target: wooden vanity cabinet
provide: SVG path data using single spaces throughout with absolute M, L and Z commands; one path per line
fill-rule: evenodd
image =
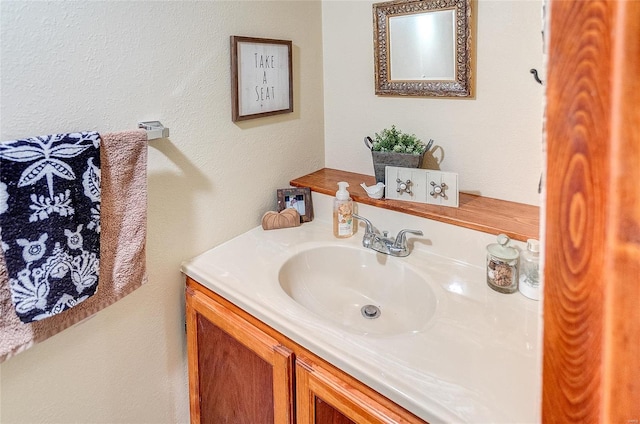
M 265 424 L 282 423 L 294 423 L 293 410 L 293 352 L 276 341 L 203 293 L 187 288 L 186 297 L 186 319 L 191 422 L 204 424 L 239 423 Z
M 213 292 L 187 277 L 186 300 L 186 317 L 191 423 L 260 424 L 264 423 L 283 424 L 291 423 L 308 424 L 372 424 L 395 423 L 425 424 L 425 422 L 347 374 L 328 363 Z
M 371 423 L 379 424 L 386 423 L 406 423 L 423 422 L 415 419 L 407 420 L 393 410 L 375 401 L 347 382 L 337 376 L 330 370 L 305 356 L 296 356 L 296 390 L 297 424 L 348 424 Z

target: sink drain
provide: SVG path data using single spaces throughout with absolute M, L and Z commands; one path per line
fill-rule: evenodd
M 377 318 L 381 315 L 381 311 L 380 310 L 377 306 L 369 304 L 370 305 L 366 305 L 361 308 L 361 313 L 363 317 L 369 319 L 373 319 Z

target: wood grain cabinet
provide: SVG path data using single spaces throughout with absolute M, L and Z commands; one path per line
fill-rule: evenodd
M 318 364 L 306 356 L 296 356 L 296 390 L 297 424 L 348 424 L 371 423 L 379 424 L 392 423 L 423 422 L 421 421 L 407 420 L 393 410 L 379 403 L 336 375 L 330 370 Z
M 186 315 L 191 423 L 238 424 L 286 424 L 290 423 L 309 424 L 344 424 L 425 423 L 423 421 L 352 377 L 348 375 L 191 279 L 187 277 L 186 300 Z
M 187 289 L 186 312 L 191 421 L 195 423 L 228 424 L 243 423 L 262 424 L 293 423 L 293 352 L 288 349 L 226 308 L 200 292 Z

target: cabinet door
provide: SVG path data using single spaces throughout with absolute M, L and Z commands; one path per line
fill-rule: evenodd
M 235 424 L 270 424 L 293 423 L 293 355 L 291 351 L 223 306 L 202 293 L 187 288 L 186 305 L 187 339 L 189 374 L 191 423 Z
M 306 357 L 298 356 L 296 360 L 296 386 L 297 424 L 367 424 L 400 423 L 415 423 L 423 421 L 413 421 L 377 402 L 326 369 Z

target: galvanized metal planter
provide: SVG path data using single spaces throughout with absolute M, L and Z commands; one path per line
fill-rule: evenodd
M 384 152 L 372 151 L 372 156 L 376 181 L 385 183 L 385 167 L 388 166 L 404 167 L 409 168 L 420 168 L 424 157 L 424 153 L 417 155 L 406 153 Z

